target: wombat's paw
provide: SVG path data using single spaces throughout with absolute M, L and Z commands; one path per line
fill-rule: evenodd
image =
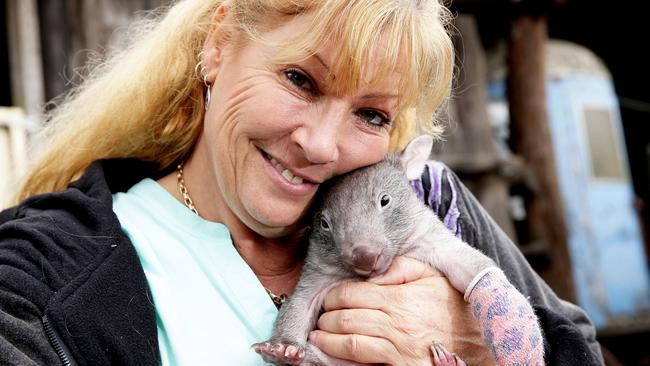
M 432 353 L 434 366 L 466 366 L 465 362 L 461 360 L 458 356 L 446 350 L 443 345 L 438 343 L 434 342 L 430 347 Z
M 254 344 L 250 347 L 256 352 L 261 355 L 264 361 L 278 365 L 300 365 L 305 356 L 305 350 L 303 347 L 288 343 L 274 342 L 269 341 Z

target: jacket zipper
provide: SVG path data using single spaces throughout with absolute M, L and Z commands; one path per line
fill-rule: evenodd
M 64 366 L 73 366 L 72 358 L 68 356 L 58 336 L 48 320 L 47 316 L 43 316 L 42 321 L 44 328 L 46 334 L 50 342 L 61 361 Z

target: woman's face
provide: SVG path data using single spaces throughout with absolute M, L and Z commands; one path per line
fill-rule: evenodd
M 206 114 L 202 143 L 221 197 L 226 206 L 218 209 L 234 215 L 249 228 L 266 237 L 275 237 L 288 234 L 307 210 L 320 184 L 332 177 L 380 161 L 388 151 L 390 123 L 395 116 L 398 101 L 397 94 L 399 78 L 393 74 L 373 87 L 364 86 L 354 95 L 335 95 L 331 89 L 332 82 L 338 76 L 330 74 L 329 67 L 338 57 L 327 44 L 312 57 L 296 64 L 276 64 L 270 61 L 279 48 L 250 41 L 246 46 L 237 50 L 229 43 L 206 49 L 206 54 L 216 53 L 214 66 L 208 69 L 212 86 L 212 98 Z M 297 34 L 307 24 L 306 19 L 300 17 L 264 35 L 268 40 L 281 42 Z M 367 61 L 371 73 L 381 54 Z

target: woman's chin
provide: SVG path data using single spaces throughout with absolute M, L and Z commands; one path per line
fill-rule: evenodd
M 259 235 L 266 238 L 271 239 L 284 237 L 295 233 L 296 229 L 296 224 L 290 224 L 292 225 L 280 226 L 279 225 L 273 226 L 268 226 L 266 225 L 255 228 L 252 229 Z
M 297 204 L 294 202 L 288 204 L 279 200 L 268 200 L 263 205 L 259 205 L 259 202 L 251 202 L 251 205 L 246 205 L 249 218 L 252 219 L 254 227 L 250 227 L 262 235 L 261 230 L 270 233 L 279 233 L 284 232 L 285 235 L 296 229 L 304 221 L 303 219 L 308 212 L 309 204 Z
M 278 214 L 263 215 L 257 214 L 252 219 L 256 222 L 252 225 L 248 226 L 261 235 L 268 238 L 274 238 L 284 236 L 293 233 L 300 224 L 301 220 L 301 215 L 297 214 L 289 215 Z

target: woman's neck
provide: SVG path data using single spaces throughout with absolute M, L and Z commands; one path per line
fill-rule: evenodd
M 304 260 L 306 246 L 303 240 L 303 231 L 293 235 L 281 238 L 264 238 L 255 233 L 247 232 L 231 233 L 234 246 L 241 256 L 247 263 L 265 287 L 275 294 L 288 294 L 292 292 L 300 276 Z
M 304 260 L 306 246 L 303 240 L 305 230 L 296 228 L 288 235 L 270 238 L 260 235 L 249 228 L 231 211 L 227 209 L 227 204 L 223 199 L 218 191 L 217 184 L 207 181 L 205 173 L 211 171 L 208 165 L 194 154 L 183 167 L 183 177 L 193 202 L 199 214 L 203 219 L 224 224 L 229 230 L 233 244 L 240 255 L 253 271 L 264 286 L 275 294 L 288 294 L 292 292 L 299 278 Z M 179 190 L 177 172 L 173 172 L 157 182 L 178 200 L 184 204 L 184 199 Z

